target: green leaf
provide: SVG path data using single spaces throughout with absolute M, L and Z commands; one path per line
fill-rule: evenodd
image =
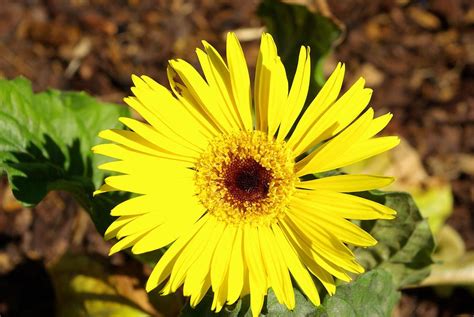
M 376 246 L 364 249 L 360 248 L 356 249 L 355 253 L 358 260 L 366 269 L 372 269 L 378 267 L 385 269 L 393 275 L 395 286 L 400 287 L 418 283 L 429 275 L 432 256 L 435 246 L 434 240 L 427 220 L 422 217 L 415 203 L 408 193 L 390 192 L 386 193 L 377 191 L 372 191 L 368 193 L 359 193 L 359 195 L 383 204 L 397 211 L 397 217 L 393 220 L 361 221 L 361 227 L 370 233 L 378 242 Z
M 280 304 L 277 299 L 273 291 L 269 290 L 266 300 L 267 317 L 268 316 L 295 317 L 314 316 L 317 310 L 317 309 L 298 289 L 294 289 L 296 305 L 293 311 L 288 310 L 285 306 Z
M 117 119 L 128 114 L 127 108 L 100 102 L 84 93 L 50 90 L 34 95 L 29 81 L 23 78 L 12 80 L 0 80 L 0 173 L 6 172 L 16 198 L 26 205 L 36 205 L 50 190 L 64 190 L 72 193 L 82 206 L 89 211 L 99 231 L 103 232 L 112 219 L 109 215 L 109 209 L 124 197 L 110 195 L 94 199 L 91 194 L 101 182 L 105 174 L 96 168 L 105 158 L 91 155 L 91 147 L 101 142 L 97 135 L 103 129 L 121 127 Z
M 390 317 L 395 306 L 400 298 L 400 292 L 396 291 L 396 286 L 392 280 L 391 274 L 381 269 L 376 269 L 360 276 L 353 282 L 338 287 L 335 295 L 325 297 L 322 306 L 318 307 L 318 312 L 315 316 L 320 316 L 337 317 L 342 316 L 346 317 L 369 316 L 383 316 Z
M 273 0 L 263 0 L 260 5 L 257 12 L 265 24 L 269 33 L 274 37 L 278 50 L 280 56 L 284 64 L 289 78 L 293 78 L 296 71 L 300 46 L 309 46 L 311 50 L 310 54 L 311 56 L 312 74 L 308 99 L 311 100 L 320 89 L 325 80 L 322 71 L 322 67 L 324 59 L 331 50 L 335 42 L 342 33 L 342 29 L 341 24 L 336 22 L 335 18 L 330 18 L 326 12 L 325 17 L 314 9 L 311 11 L 307 6 L 292 4 L 288 4 Z

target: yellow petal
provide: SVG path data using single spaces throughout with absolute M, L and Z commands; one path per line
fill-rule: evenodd
M 204 110 L 204 111 L 209 117 L 213 119 L 214 123 L 219 126 L 222 132 L 228 132 L 232 131 L 232 121 L 228 113 L 224 107 L 215 96 L 215 92 L 211 90 L 208 84 L 204 80 L 194 67 L 185 61 L 180 59 L 176 60 L 172 60 L 168 63 L 178 75 L 194 99 L 198 104 L 197 106 Z
M 147 76 L 141 76 L 141 81 L 147 84 L 150 89 L 151 87 L 152 93 L 144 85 L 138 86 L 144 91 L 148 91 L 148 96 L 152 97 L 149 103 L 143 103 L 156 117 L 160 121 L 179 136 L 184 134 L 186 140 L 192 140 L 198 144 L 200 139 L 202 142 L 202 136 L 208 138 L 214 134 L 210 133 L 212 129 L 208 122 L 203 118 L 197 115 L 177 100 L 168 89 Z M 134 83 L 138 83 L 138 77 L 132 77 Z M 162 124 L 158 126 L 154 127 L 161 130 L 163 129 Z M 159 103 L 156 102 L 158 99 Z
M 136 86 L 131 89 L 136 96 L 123 99 L 127 104 L 135 110 L 150 124 L 159 131 L 178 142 L 187 141 L 196 144 L 200 144 L 213 135 L 215 135 L 211 125 L 203 118 L 197 115 L 187 108 L 166 89 L 160 85 L 160 89 L 152 89 L 144 82 L 152 82 L 150 78 L 145 76 L 139 77 L 133 76 L 132 78 Z
M 337 98 L 341 89 L 344 76 L 345 68 L 344 64 L 338 63 L 335 69 L 315 98 L 307 108 L 288 141 L 288 147 L 294 148 L 305 136 L 310 128 L 315 125 L 315 123 L 327 110 Z
M 262 257 L 262 252 L 258 235 L 257 228 L 249 225 L 246 225 L 244 229 L 244 255 L 249 271 L 249 282 L 250 292 L 251 310 L 254 316 L 258 316 L 263 306 L 263 299 L 267 292 L 267 272 L 266 272 Z
M 159 180 L 155 178 L 145 178 L 138 173 L 131 175 L 127 175 L 111 176 L 105 179 L 105 183 L 112 187 L 125 191 L 140 194 L 154 194 L 161 193 L 161 196 L 165 199 L 174 199 L 179 200 L 182 196 L 190 197 L 194 195 L 194 186 L 192 177 L 193 173 L 185 174 L 185 172 L 180 172 L 177 168 L 175 170 L 177 178 L 165 177 L 168 175 L 163 175 L 163 179 Z M 170 197 L 165 197 L 166 194 Z
M 170 274 L 177 257 L 182 250 L 193 237 L 200 231 L 203 226 L 207 224 L 210 218 L 206 214 L 193 226 L 192 230 L 190 230 L 177 239 L 163 255 L 155 266 L 147 281 L 146 286 L 146 291 L 149 292 L 155 288 L 163 282 Z
M 244 284 L 244 267 L 242 243 L 243 236 L 242 229 L 239 227 L 237 230 L 234 243 L 231 254 L 231 257 L 229 265 L 228 282 L 228 304 L 231 304 L 238 300 L 241 294 Z
M 261 293 L 265 294 L 267 289 L 267 281 L 266 277 L 267 275 L 263 262 L 260 243 L 258 237 L 258 233 L 257 228 L 250 226 L 246 226 L 244 230 L 244 253 L 245 259 L 249 269 L 250 279 L 250 286 L 252 289 L 252 284 Z
M 259 237 L 262 248 L 262 257 L 268 276 L 270 285 L 274 291 L 279 302 L 286 305 L 288 309 L 292 310 L 295 305 L 295 300 L 293 288 L 287 266 L 284 261 L 283 256 L 279 249 L 273 233 L 269 227 L 261 226 L 258 231 L 259 233 Z
M 355 259 L 355 257 L 351 250 L 344 245 L 339 237 L 333 234 L 320 225 L 315 225 L 313 219 L 307 219 L 306 215 L 299 210 L 304 207 L 300 207 L 291 206 L 287 219 L 283 222 L 286 224 L 301 236 L 301 238 L 305 238 L 308 242 L 315 241 L 319 241 L 312 248 L 324 257 L 333 262 L 342 262 L 348 265 Z
M 211 135 L 209 133 L 210 125 L 201 118 L 201 120 L 194 117 L 190 111 L 183 106 L 172 94 L 167 88 L 157 83 L 147 76 L 138 77 L 131 76 L 136 86 L 131 89 L 137 98 L 126 98 L 125 101 L 140 113 L 144 112 L 144 118 L 156 129 L 177 142 L 186 142 L 190 144 L 201 145 L 205 145 L 206 141 Z
M 217 313 L 220 312 L 226 302 L 227 295 L 228 289 L 228 271 L 226 271 L 223 277 L 223 281 L 221 285 L 214 293 L 213 301 L 212 303 L 211 310 L 213 310 Z
M 136 133 L 131 131 L 123 130 L 118 130 L 112 129 L 110 130 L 104 130 L 99 133 L 99 137 L 123 145 L 127 147 L 144 153 L 150 155 L 161 157 L 165 157 L 183 159 L 198 158 L 198 153 L 194 151 L 188 150 L 184 152 L 180 153 L 172 152 L 163 149 L 145 139 Z
M 116 233 L 125 225 L 134 219 L 135 219 L 135 216 L 123 216 L 114 220 L 107 229 L 104 235 L 105 240 L 109 240 L 115 237 Z
M 132 246 L 144 236 L 147 232 L 148 231 L 143 231 L 145 232 L 139 232 L 124 238 L 115 243 L 111 248 L 109 252 L 109 256 L 128 248 Z
M 295 167 L 297 171 L 296 176 L 302 176 L 311 173 L 315 173 L 327 171 L 333 169 L 333 162 L 339 158 L 344 156 L 353 143 L 359 140 L 361 136 L 368 128 L 373 117 L 373 111 L 371 108 L 345 130 L 337 136 L 320 147 L 302 160 L 298 162 Z
M 207 243 L 213 234 L 213 230 L 208 229 L 204 229 L 199 231 L 187 245 L 178 257 L 173 267 L 170 278 L 170 292 L 176 291 L 181 285 L 184 281 L 189 269 L 194 263 L 206 248 Z
M 231 124 L 234 129 L 239 129 L 244 130 L 245 128 L 239 116 L 237 105 L 233 102 L 232 93 L 232 89 L 229 71 L 224 61 L 217 51 L 207 42 L 203 41 L 203 44 L 205 48 L 205 52 L 199 49 L 196 50 L 200 64 L 210 88 L 215 92 L 216 96 L 225 107 L 227 113 L 231 119 Z
M 227 34 L 226 49 L 227 62 L 230 73 L 231 84 L 232 88 L 232 94 L 234 98 L 234 101 L 237 106 L 240 117 L 246 129 L 250 131 L 253 127 L 253 124 L 251 112 L 251 99 L 250 78 L 245 57 L 239 42 L 235 34 L 231 32 Z
M 110 212 L 112 216 L 123 216 L 138 215 L 158 210 L 155 203 L 159 197 L 150 195 L 143 195 L 141 196 L 135 197 L 127 200 L 115 206 Z
M 280 140 L 284 140 L 302 110 L 306 100 L 308 91 L 311 71 L 310 62 L 310 48 L 301 47 L 298 60 L 297 68 L 295 74 L 287 100 L 286 105 L 282 110 L 282 115 L 281 124 L 279 128 L 277 139 Z
M 193 265 L 189 270 L 184 282 L 183 293 L 185 296 L 189 296 L 193 297 L 200 296 L 202 285 L 209 274 L 212 257 L 219 241 L 221 237 L 225 227 L 225 223 L 216 220 L 213 228 L 206 228 L 206 230 L 212 230 L 212 233 L 204 251 L 200 255 Z
M 319 236 L 325 231 L 334 235 L 338 239 L 351 244 L 359 246 L 374 246 L 377 242 L 372 236 L 353 223 L 343 218 L 336 215 L 331 216 L 324 215 L 316 212 L 312 212 L 303 206 L 301 205 L 294 204 L 292 209 L 292 215 L 296 215 L 291 220 L 298 221 L 298 225 L 305 228 L 304 232 L 307 234 L 318 234 Z
M 381 188 L 390 185 L 394 181 L 393 177 L 376 176 L 366 175 L 338 175 L 336 176 L 332 176 L 301 182 L 296 185 L 300 188 L 323 190 L 341 192 L 353 192 L 364 191 Z
M 259 56 L 257 65 L 255 91 L 255 98 L 257 118 L 258 124 L 257 129 L 267 132 L 269 136 L 273 136 L 278 128 L 282 119 L 282 111 L 287 99 L 288 89 L 288 84 L 285 69 L 278 55 L 276 46 L 270 34 L 263 33 L 262 37 Z
M 355 257 L 351 250 L 340 240 L 338 236 L 326 230 L 320 225 L 318 226 L 313 223 L 308 223 L 307 219 L 293 215 L 293 216 L 285 218 L 284 224 L 288 226 L 303 242 L 306 248 L 309 248 L 310 253 L 307 254 L 312 258 L 315 258 L 317 263 L 327 270 L 336 277 L 340 278 L 339 276 L 329 270 L 334 269 L 330 267 L 335 265 L 349 271 L 356 273 L 360 273 L 365 270 L 355 261 Z
M 175 96 L 179 101 L 182 105 L 195 120 L 200 123 L 200 125 L 206 129 L 207 133 L 203 132 L 203 134 L 214 136 L 219 135 L 222 130 L 220 126 L 216 123 L 215 123 L 213 118 L 209 116 L 206 112 L 193 97 L 188 88 L 175 80 L 175 78 L 177 75 L 176 71 L 169 65 L 167 69 L 167 74 L 170 85 L 173 92 Z
M 134 159 L 128 159 L 121 161 L 114 161 L 102 164 L 98 166 L 99 169 L 111 171 L 137 176 L 142 176 L 149 179 L 151 182 L 159 180 L 161 182 L 168 179 L 192 179 L 195 173 L 196 172 L 187 167 L 190 165 L 186 162 L 179 162 L 179 161 L 163 159 L 154 157 L 147 157 L 138 161 Z M 145 179 L 144 182 L 148 182 Z M 156 179 L 151 179 L 155 177 Z
M 194 308 L 195 307 L 196 307 L 209 290 L 211 283 L 210 278 L 208 273 L 200 285 L 200 287 L 195 292 L 190 295 L 190 306 Z
M 119 240 L 125 236 L 131 235 L 140 232 L 148 231 L 158 226 L 163 223 L 165 219 L 162 213 L 156 212 L 148 213 L 142 215 L 138 215 L 131 221 L 125 225 L 117 232 L 116 236 Z
M 279 225 L 277 230 L 275 230 L 276 224 L 273 228 L 275 232 L 279 231 L 281 235 L 280 242 L 281 240 L 281 246 L 287 245 L 288 251 L 285 255 L 291 254 L 290 251 L 299 255 L 303 263 L 305 264 L 312 274 L 318 278 L 330 295 L 335 294 L 336 287 L 332 275 L 326 270 L 321 267 L 318 263 L 321 263 L 334 272 L 336 272 L 335 276 L 339 276 L 343 278 L 343 280 L 350 280 L 349 276 L 343 272 L 341 268 L 336 265 L 329 262 L 315 253 L 308 250 L 305 252 L 298 248 L 305 244 L 303 241 L 290 243 L 291 239 L 297 241 L 296 237 L 297 235 L 286 236 L 280 228 Z M 306 287 L 313 297 L 316 296 L 312 302 L 319 306 L 320 301 L 318 293 L 314 294 L 311 285 L 308 285 L 309 281 L 306 280 Z M 305 272 L 298 271 L 304 275 L 308 274 L 305 267 L 303 266 Z
M 367 139 L 371 138 L 377 134 L 385 128 L 391 120 L 393 116 L 390 112 L 386 114 L 373 119 L 368 129 L 364 135 L 363 138 Z
M 195 156 L 195 153 L 201 153 L 207 146 L 207 140 L 203 141 L 199 140 L 200 144 L 189 142 L 189 139 L 185 141 L 181 139 L 176 138 L 173 140 L 163 133 L 153 128 L 151 125 L 143 123 L 137 120 L 129 118 L 125 118 L 121 117 L 119 121 L 149 142 L 166 151 L 166 152 L 184 155 L 187 153 L 191 152 L 191 156 Z
M 335 215 L 339 217 L 350 219 L 368 220 L 371 219 L 393 219 L 396 211 L 390 208 L 370 200 L 364 199 L 356 196 L 329 191 L 322 190 L 308 191 L 307 190 L 303 191 L 298 190 L 293 199 L 298 204 L 306 207 L 313 213 L 323 213 L 328 216 Z
M 260 316 L 260 313 L 262 309 L 264 302 L 264 294 L 259 293 L 250 291 L 250 302 L 252 315 L 253 317 L 257 317 Z
M 396 136 L 389 136 L 385 137 L 380 137 L 362 141 L 356 143 L 349 147 L 348 151 L 345 154 L 335 158 L 332 162 L 329 162 L 324 166 L 324 170 L 331 170 L 350 165 L 355 163 L 366 159 L 392 149 L 400 143 L 400 138 Z
M 129 159 L 133 160 L 137 159 L 139 160 L 143 158 L 144 159 L 158 158 L 175 160 L 178 161 L 182 161 L 190 163 L 189 166 L 192 166 L 196 160 L 193 158 L 189 158 L 181 157 L 174 155 L 169 155 L 164 152 L 156 155 L 144 153 L 123 145 L 110 143 L 105 144 L 100 144 L 93 147 L 92 150 L 95 154 L 98 154 L 118 159 Z
M 300 260 L 295 250 L 289 243 L 278 224 L 274 224 L 272 227 L 275 236 L 276 244 L 279 248 L 284 257 L 285 262 L 295 280 L 300 288 L 303 292 L 310 300 L 314 305 L 319 306 L 320 304 L 320 298 L 318 292 L 310 275 L 307 270 L 303 265 Z
M 305 266 L 309 269 L 312 274 L 316 276 L 319 269 L 322 268 L 339 279 L 345 281 L 350 281 L 351 279 L 344 269 L 332 262 L 326 259 L 316 251 L 314 246 L 312 246 L 309 239 L 301 237 L 299 230 L 294 231 L 294 227 L 290 226 L 288 221 L 281 221 L 282 228 L 285 235 L 290 243 L 295 249 Z
M 93 196 L 95 196 L 104 193 L 108 192 L 117 191 L 118 189 L 112 187 L 106 184 L 103 184 L 100 188 L 93 192 Z
M 218 293 L 221 287 L 226 276 L 229 265 L 235 237 L 237 231 L 235 226 L 227 225 L 218 244 L 212 259 L 210 272 L 211 282 L 212 288 L 215 293 Z
M 196 222 L 204 212 L 204 208 L 195 202 L 192 204 L 187 204 L 180 202 L 176 204 L 176 209 L 183 211 L 181 208 L 189 208 L 188 212 L 184 212 L 179 216 L 163 221 L 163 224 L 152 230 L 144 236 L 133 246 L 132 251 L 135 254 L 140 254 L 156 250 L 168 245 L 179 237 L 182 232 L 186 232 L 192 229 Z M 179 226 L 180 230 L 175 230 Z
M 311 126 L 306 133 L 305 137 L 301 139 L 297 146 L 293 149 L 296 155 L 298 155 L 305 152 L 321 142 L 337 134 L 344 129 L 365 109 L 369 102 L 372 94 L 372 90 L 364 87 L 365 81 L 361 78 L 340 98 L 315 122 Z

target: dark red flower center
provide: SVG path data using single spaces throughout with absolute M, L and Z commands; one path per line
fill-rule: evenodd
M 269 185 L 272 178 L 271 172 L 265 168 L 252 158 L 248 158 L 244 159 L 234 158 L 229 165 L 225 168 L 224 184 L 232 197 L 239 202 L 254 202 L 267 197 L 269 189 Z

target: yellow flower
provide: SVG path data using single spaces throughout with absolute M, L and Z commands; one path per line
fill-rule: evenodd
M 291 276 L 315 306 L 321 303 L 312 276 L 316 277 L 330 295 L 335 293 L 334 277 L 344 281 L 351 281 L 348 272 L 362 274 L 363 270 L 346 244 L 365 247 L 376 245 L 376 240 L 347 219 L 393 219 L 395 211 L 377 203 L 347 193 L 369 190 L 385 186 L 392 182 L 392 178 L 363 175 L 341 175 L 317 178 L 311 175 L 340 168 L 391 149 L 399 143 L 398 137 L 374 137 L 388 124 L 392 115 L 388 114 L 375 118 L 373 109 L 367 107 L 373 90 L 364 87 L 364 79 L 360 79 L 339 98 L 345 67 L 339 63 L 317 96 L 303 112 L 311 77 L 309 48 L 301 48 L 296 72 L 291 87 L 271 36 L 263 33 L 256 69 L 253 99 L 247 65 L 239 42 L 234 33 L 228 33 L 226 62 L 209 43 L 203 42 L 204 50 L 196 49 L 204 77 L 184 60 L 173 60 L 169 62 L 168 76 L 172 92 L 147 76 L 133 76 L 133 97 L 125 98 L 126 103 L 143 117 L 147 123 L 128 118 L 119 119 L 131 130 L 107 130 L 100 133 L 101 137 L 114 143 L 97 145 L 93 152 L 117 159 L 99 167 L 122 175 L 107 177 L 105 183 L 95 194 L 110 191 L 127 191 L 138 195 L 112 208 L 111 214 L 118 217 L 110 226 L 105 235 L 108 240 L 115 237 L 119 240 L 111 249 L 111 254 L 130 247 L 136 255 L 170 245 L 153 270 L 146 285 L 147 292 L 161 285 L 163 294 L 174 292 L 183 285 L 183 292 L 195 307 L 211 287 L 214 294 L 212 309 L 218 311 L 226 304 L 231 304 L 250 293 L 251 309 L 255 317 L 260 313 L 268 288 L 272 288 L 279 302 L 292 309 L 296 306 Z

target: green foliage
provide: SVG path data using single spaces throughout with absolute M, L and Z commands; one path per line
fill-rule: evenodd
M 360 276 L 352 283 L 339 286 L 335 295 L 326 297 L 322 306 L 319 307 L 316 316 L 321 316 L 336 317 L 343 316 L 347 317 L 368 316 L 383 316 L 390 317 L 395 306 L 400 298 L 400 294 L 393 283 L 391 274 L 381 269 L 377 269 Z
M 100 130 L 108 128 L 119 128 L 118 117 L 127 115 L 127 108 L 100 102 L 84 93 L 66 92 L 51 90 L 36 94 L 32 92 L 31 85 L 26 79 L 18 78 L 14 80 L 0 80 L 0 172 L 6 172 L 16 198 L 27 205 L 36 205 L 51 190 L 64 190 L 72 193 L 85 209 L 89 211 L 98 229 L 102 232 L 110 222 L 109 209 L 121 198 L 111 196 L 92 199 L 92 193 L 102 180 L 105 175 L 95 167 L 105 158 L 91 155 L 90 147 L 101 142 L 97 135 Z
M 296 305 L 293 311 L 288 310 L 287 308 L 279 303 L 273 291 L 271 289 L 267 295 L 266 304 L 267 316 L 295 317 L 305 317 L 314 316 L 316 312 L 316 307 L 297 289 L 295 289 L 295 297 Z
M 392 274 L 396 286 L 401 287 L 419 282 L 429 275 L 430 270 L 430 266 L 433 262 L 431 257 L 435 247 L 434 240 L 427 220 L 422 217 L 416 205 L 410 195 L 406 193 L 372 191 L 368 193 L 361 193 L 360 196 L 379 202 L 397 211 L 397 217 L 393 220 L 361 221 L 361 227 L 370 233 L 379 243 L 375 246 L 367 249 L 359 248 L 354 251 L 358 260 L 366 269 L 372 269 L 378 267 L 385 269 Z
M 331 50 L 335 42 L 342 33 L 341 27 L 334 20 L 317 13 L 310 11 L 307 6 L 300 5 L 288 4 L 273 0 L 263 0 L 260 5 L 257 12 L 265 24 L 269 33 L 273 36 L 277 46 L 279 54 L 285 66 L 289 78 L 292 78 L 296 71 L 299 51 L 301 46 L 309 46 L 311 50 L 311 66 L 312 64 L 309 95 L 307 100 L 311 100 L 320 89 L 325 81 L 322 71 L 322 66 L 325 58 Z

